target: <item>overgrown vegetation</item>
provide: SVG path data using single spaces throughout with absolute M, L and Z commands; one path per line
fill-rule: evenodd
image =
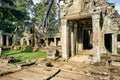
M 2 56 L 5 57 L 14 57 L 15 59 L 15 60 L 14 64 L 18 64 L 23 62 L 32 60 L 45 57 L 47 56 L 47 53 L 44 51 L 31 52 L 33 51 L 31 50 L 22 51 L 18 50 L 19 51 L 7 50 L 9 51 L 4 51 Z

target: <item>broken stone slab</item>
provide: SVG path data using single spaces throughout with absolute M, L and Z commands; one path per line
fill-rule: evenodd
M 0 70 L 0 76 L 2 76 L 12 73 L 16 72 L 21 70 L 21 68 L 18 64 L 17 66 L 11 65 L 6 65 L 9 66 L 5 68 Z
M 0 77 L 0 80 L 17 80 L 13 78 L 8 76 L 2 76 L 4 77 Z
M 120 76 L 113 76 L 113 80 L 120 80 Z
M 44 80 L 49 80 L 56 76 L 61 70 L 59 68 L 56 72 L 51 75 L 49 75 L 51 76 L 47 78 Z
M 27 71 L 34 72 L 48 76 L 53 77 L 51 76 L 56 75 L 54 74 L 60 71 L 60 69 L 56 68 L 48 67 L 36 66 L 33 67 L 29 68 L 28 67 Z
M 120 76 L 120 68 L 118 67 L 110 67 L 109 69 L 110 71 L 113 75 L 114 76 Z
M 14 71 L 21 69 L 20 65 L 15 65 L 9 64 L 7 59 L 0 59 L 0 71 L 2 72 L 9 71 L 13 71 L 16 70 Z
M 89 72 L 90 73 L 92 73 L 90 74 L 96 76 L 100 77 L 100 80 L 110 80 L 111 76 L 111 74 L 108 68 L 106 67 L 101 66 L 97 66 L 95 67 L 90 67 Z
M 89 68 L 88 67 L 89 72 L 93 75 L 108 76 L 110 75 L 110 72 L 108 68 L 103 66 L 93 66 Z
M 77 73 L 70 71 L 61 70 L 61 72 L 54 77 L 65 78 L 71 80 L 100 80 L 99 77 L 94 76 L 90 75 L 85 75 Z
M 49 80 L 73 80 L 71 79 L 63 78 L 61 77 L 54 77 L 51 79 Z
M 59 73 L 60 71 L 60 69 L 55 68 L 41 67 L 36 67 L 38 66 L 27 69 L 27 71 L 34 72 L 36 72 L 40 74 L 41 74 L 48 76 L 41 79 L 43 80 L 49 80 Z
M 31 60 L 33 61 L 26 61 L 26 62 L 21 64 L 20 66 L 22 67 L 34 65 L 36 62 L 36 60 Z
M 72 71 L 73 67 L 73 65 L 66 64 L 60 67 L 62 70 L 67 70 Z
M 17 80 L 43 80 L 48 77 L 50 77 L 42 74 L 40 74 L 34 71 L 28 71 L 27 69 L 23 69 L 25 70 L 22 70 L 18 72 L 11 74 L 8 75 L 8 76 L 16 79 Z M 8 80 L 9 80 L 9 79 L 8 78 Z

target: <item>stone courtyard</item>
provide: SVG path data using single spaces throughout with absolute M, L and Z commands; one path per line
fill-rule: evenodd
M 106 65 L 106 66 L 97 65 L 93 64 L 95 65 L 79 62 L 77 62 L 73 60 L 65 61 L 61 59 L 57 60 L 54 61 L 53 59 L 49 59 L 41 58 L 43 59 L 38 59 L 34 65 L 30 66 L 21 67 L 20 69 L 20 67 L 16 68 L 17 67 L 11 66 L 15 69 L 13 71 L 12 68 L 9 67 L 9 71 L 7 71 L 7 68 L 6 70 L 8 73 L 5 74 L 0 76 L 0 80 L 119 80 L 120 78 L 120 67 L 111 66 Z M 47 66 L 46 67 L 46 63 L 47 63 L 50 62 L 52 66 L 51 67 Z M 4 68 L 0 68 L 2 72 L 2 70 Z

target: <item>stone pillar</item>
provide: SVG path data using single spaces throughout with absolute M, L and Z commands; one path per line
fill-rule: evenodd
M 30 44 L 30 43 L 28 38 L 24 38 L 26 39 L 27 46 L 31 45 Z
M 12 45 L 13 46 L 14 46 L 16 42 L 16 36 L 17 35 L 13 34 L 12 42 L 13 40 Z
M 2 31 L 0 29 L 0 46 L 4 45 L 3 44 L 3 42 Z
M 93 29 L 93 63 L 96 62 L 100 62 L 100 57 L 101 51 L 100 53 L 101 49 L 100 51 L 101 47 L 101 43 L 100 45 L 101 37 L 101 33 L 100 35 L 101 30 L 100 25 L 100 11 L 99 10 L 95 10 L 93 13 L 92 17 Z
M 9 37 L 10 36 L 6 35 L 6 46 L 9 46 Z
M 69 27 L 67 25 L 67 19 L 63 19 L 61 20 L 62 34 L 62 58 L 67 60 L 69 57 Z
M 2 55 L 2 49 L 0 45 L 0 58 Z
M 71 56 L 74 56 L 75 55 L 75 51 L 74 46 L 75 48 L 75 44 L 74 31 L 74 25 L 70 26 L 71 38 Z
M 55 36 L 54 41 L 54 46 L 57 46 L 57 41 Z
M 2 37 L 2 31 L 0 31 L 0 58 L 2 54 L 2 48 L 1 48 L 3 44 Z
M 101 53 L 106 53 L 105 43 L 104 39 L 104 35 L 105 35 L 102 31 L 101 36 Z
M 83 37 L 82 32 L 82 27 L 83 27 L 79 21 L 78 33 L 77 36 L 78 34 L 78 51 L 82 51 L 83 50 L 83 46 L 82 35 Z
M 77 25 L 78 27 L 77 21 L 74 25 L 74 53 L 75 55 L 78 51 L 78 48 L 77 43 L 78 45 L 77 38 Z
M 112 35 L 112 54 L 115 54 L 116 56 L 117 52 L 117 34 L 115 33 L 113 34 Z

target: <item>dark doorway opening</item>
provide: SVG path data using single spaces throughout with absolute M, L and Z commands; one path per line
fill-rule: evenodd
M 106 49 L 110 52 L 112 52 L 112 34 L 105 34 L 104 38 L 105 44 L 104 42 Z
M 3 35 L 3 46 L 6 46 L 6 35 Z
M 51 43 L 54 43 L 54 38 L 48 38 L 48 44 L 50 47 Z
M 60 40 L 60 38 L 56 38 L 56 44 L 58 47 Z
M 92 49 L 91 38 L 92 29 L 85 29 L 83 32 L 83 49 Z
M 12 41 L 13 43 L 12 38 L 12 37 L 7 38 L 9 39 L 9 46 L 12 46 Z

